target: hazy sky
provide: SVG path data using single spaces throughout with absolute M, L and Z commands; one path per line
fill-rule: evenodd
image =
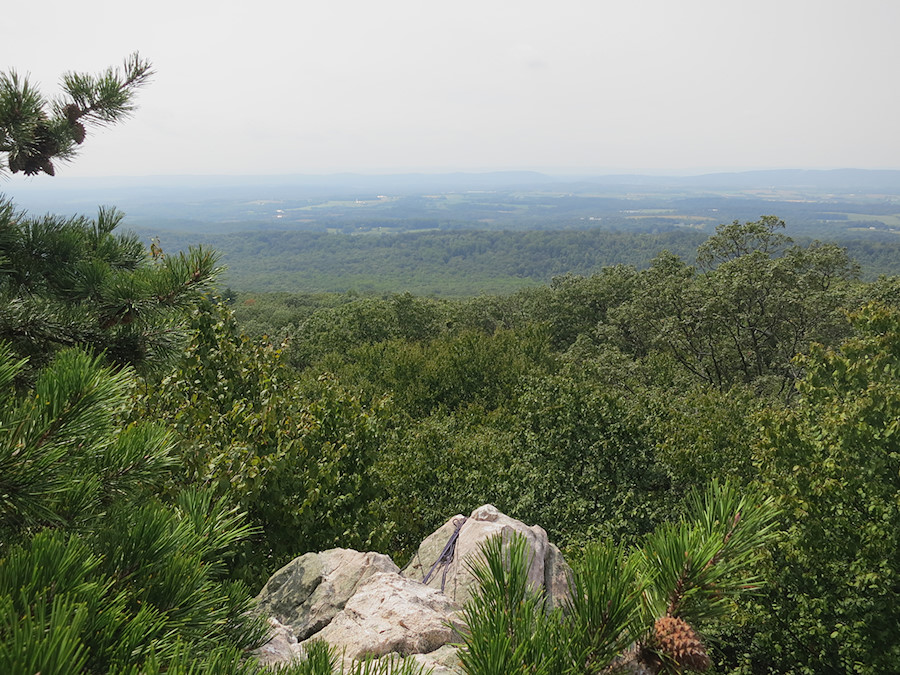
M 153 62 L 157 75 L 140 93 L 137 115 L 119 126 L 90 133 L 80 158 L 58 173 L 65 175 L 247 174 L 525 169 L 551 172 L 682 171 L 757 168 L 900 168 L 900 0 L 454 0 L 290 0 L 157 0 L 153 2 L 35 0 L 5 3 L 0 44 L 0 69 L 16 69 L 52 95 L 64 70 L 98 72 L 136 50 Z

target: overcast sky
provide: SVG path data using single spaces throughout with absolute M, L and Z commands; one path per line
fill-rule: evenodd
M 137 115 L 116 127 L 90 132 L 80 157 L 58 173 L 70 176 L 186 174 L 252 174 L 525 169 L 554 173 L 642 171 L 661 173 L 760 168 L 900 168 L 900 0 L 456 0 L 448 3 L 425 0 L 157 0 L 153 2 L 35 0 L 5 3 L 0 68 L 28 74 L 48 94 L 54 94 L 62 71 L 100 71 L 136 50 L 153 62 L 157 75 L 140 93 Z

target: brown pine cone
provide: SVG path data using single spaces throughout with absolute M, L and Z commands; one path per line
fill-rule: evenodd
M 64 107 L 64 112 L 67 118 L 70 123 L 75 123 L 82 115 L 82 111 L 77 105 L 73 104 L 69 104 Z
M 72 136 L 74 141 L 78 144 L 82 144 L 85 139 L 86 134 L 85 127 L 80 122 L 74 121 L 76 122 L 71 122 Z
M 691 669 L 697 671 L 703 671 L 709 668 L 710 660 L 698 635 L 688 623 L 679 618 L 667 616 L 657 619 L 654 626 L 653 646 L 656 650 L 676 663 L 679 667 Z

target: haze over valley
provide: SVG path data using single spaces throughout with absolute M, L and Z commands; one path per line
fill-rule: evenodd
M 776 215 L 786 222 L 785 233 L 801 241 L 815 239 L 839 242 L 861 263 L 864 278 L 900 271 L 900 171 L 830 170 L 777 170 L 683 176 L 623 175 L 553 175 L 531 172 L 376 175 L 356 174 L 239 177 L 60 178 L 51 184 L 37 182 L 16 186 L 17 205 L 38 214 L 47 210 L 63 214 L 90 213 L 99 204 L 115 205 L 126 213 L 125 223 L 148 245 L 153 238 L 170 253 L 200 243 L 218 250 L 228 267 L 224 283 L 240 291 L 338 292 L 413 292 L 437 295 L 464 295 L 510 291 L 567 273 L 589 275 L 608 265 L 627 264 L 643 269 L 663 248 L 691 260 L 697 245 L 724 223 L 755 220 L 764 215 Z

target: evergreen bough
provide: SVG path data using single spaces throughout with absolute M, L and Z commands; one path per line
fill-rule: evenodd
M 460 660 L 470 675 L 586 675 L 609 672 L 677 673 L 707 669 L 711 662 L 700 631 L 722 620 L 735 609 L 735 599 L 759 589 L 762 581 L 753 569 L 777 534 L 774 526 L 778 513 L 773 500 L 742 493 L 735 485 L 713 481 L 704 493 L 694 492 L 689 500 L 689 514 L 681 523 L 660 527 L 632 549 L 605 540 L 589 546 L 570 583 L 570 597 L 562 607 L 548 608 L 543 594 L 531 587 L 528 577 L 529 562 L 525 538 L 515 535 L 508 542 L 497 536 L 484 544 L 482 557 L 470 566 L 479 588 L 464 610 L 465 630 Z
M 0 672 L 14 674 L 142 672 L 146 664 L 172 662 L 185 648 L 197 664 L 223 658 L 221 649 L 229 649 L 234 661 L 263 640 L 266 627 L 248 614 L 251 601 L 247 587 L 227 580 L 223 563 L 233 546 L 251 533 L 243 514 L 201 489 L 187 489 L 167 500 L 160 489 L 172 459 L 172 442 L 164 427 L 148 420 L 124 425 L 119 420 L 130 402 L 134 381 L 130 370 L 107 367 L 100 358 L 75 349 L 63 351 L 39 373 L 32 389 L 18 392 L 13 383 L 25 363 L 6 345 L 0 345 L 0 570 Z
M 10 202 L 0 197 L 0 339 L 9 343 L 18 355 L 29 357 L 31 367 L 41 367 L 59 348 L 83 346 L 119 365 L 131 364 L 141 370 L 158 370 L 168 365 L 178 353 L 184 335 L 184 313 L 208 290 L 219 271 L 216 253 L 198 248 L 168 256 L 158 251 L 149 256 L 136 235 L 114 233 L 125 215 L 115 209 L 101 208 L 96 218 L 54 216 L 30 217 L 16 210 Z
M 62 94 L 52 101 L 45 98 L 27 79 L 14 72 L 0 74 L 0 157 L 5 156 L 6 162 L 0 162 L 0 176 L 7 169 L 13 173 L 56 175 L 54 161 L 71 161 L 86 136 L 86 126 L 112 124 L 128 116 L 134 111 L 134 96 L 138 88 L 149 80 L 152 75 L 150 63 L 135 53 L 125 60 L 121 69 L 110 68 L 97 76 L 71 72 L 62 77 Z

